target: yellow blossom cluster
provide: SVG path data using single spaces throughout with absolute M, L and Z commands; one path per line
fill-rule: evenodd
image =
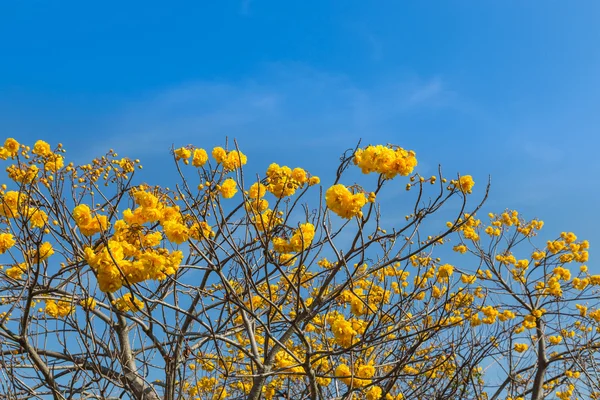
M 310 246 L 315 234 L 315 228 L 313 224 L 309 223 L 302 223 L 294 232 L 291 238 L 287 240 L 281 237 L 277 237 L 273 238 L 273 242 L 274 250 L 279 253 L 301 252 Z
M 4 233 L 0 234 L 0 254 L 2 254 L 9 250 L 10 248 L 14 246 L 16 242 L 15 243 L 14 237 L 12 234 L 8 233 Z
M 348 386 L 358 388 L 370 385 L 376 372 L 372 362 L 363 363 L 359 360 L 351 367 L 344 363 L 338 365 L 335 370 L 335 377 Z
M 73 213 L 73 217 L 82 234 L 86 236 L 91 236 L 100 232 L 105 231 L 108 227 L 108 220 L 107 216 L 103 215 L 92 215 L 91 209 L 85 204 L 80 204 L 74 208 Z
M 233 197 L 237 191 L 237 185 L 235 180 L 231 178 L 228 178 L 221 184 L 219 188 L 220 192 L 223 197 L 224 198 L 228 199 Z
M 57 302 L 53 300 L 46 300 L 45 313 L 51 317 L 56 318 L 63 318 L 69 315 L 75 311 L 73 305 L 70 301 L 62 300 Z
M 374 146 L 370 145 L 363 149 L 357 149 L 354 155 L 353 162 L 361 169 L 364 174 L 367 174 L 375 172 L 381 174 L 387 179 L 391 179 L 398 175 L 407 176 L 411 174 L 417 164 L 416 155 L 414 151 L 407 151 L 400 147 L 378 145 Z
M 465 176 L 461 176 L 458 180 L 453 180 L 450 182 L 451 186 L 457 188 L 462 192 L 466 194 L 471 194 L 475 183 L 471 175 L 463 175 Z
M 330 187 L 326 192 L 326 206 L 339 216 L 346 219 L 350 219 L 356 216 L 361 217 L 362 215 L 362 207 L 367 203 L 367 199 L 364 193 L 360 192 L 354 194 L 342 184 L 337 184 Z
M 122 312 L 126 312 L 130 311 L 135 312 L 142 310 L 144 307 L 144 303 L 136 298 L 130 293 L 125 293 L 122 297 L 117 299 L 112 302 L 118 310 Z
M 297 190 L 303 187 L 307 184 L 312 185 L 318 184 L 320 181 L 318 177 L 309 177 L 306 171 L 301 168 L 296 168 L 292 169 L 286 166 L 280 166 L 273 162 L 268 168 L 266 172 L 266 190 L 267 190 L 278 198 L 288 197 L 293 195 Z
M 237 150 L 233 150 L 228 152 L 221 147 L 215 147 L 212 152 L 212 156 L 218 163 L 222 164 L 225 170 L 233 170 L 241 167 L 246 164 L 247 158 L 242 152 Z

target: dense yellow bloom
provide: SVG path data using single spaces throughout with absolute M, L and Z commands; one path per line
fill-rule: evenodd
M 233 170 L 239 168 L 247 163 L 247 158 L 241 151 L 233 150 L 227 153 L 227 158 L 222 161 L 223 165 L 226 170 Z
M 261 198 L 266 195 L 267 188 L 266 186 L 259 182 L 254 182 L 250 187 L 248 191 L 248 197 L 251 199 L 256 199 Z
M 22 274 L 26 272 L 28 266 L 24 263 L 19 263 L 21 264 L 17 264 L 10 268 L 6 270 L 6 275 L 13 279 L 17 280 L 22 279 Z
M 130 293 L 126 293 L 120 298 L 112 302 L 119 311 L 124 312 L 130 311 L 135 312 L 142 310 L 144 307 L 144 303 L 136 298 Z
M 280 166 L 275 163 L 271 163 L 266 172 L 267 178 L 267 190 L 279 198 L 281 198 L 293 195 L 297 189 L 303 187 L 308 181 L 306 171 L 300 168 L 296 168 L 293 170 L 286 166 Z
M 330 187 L 326 192 L 326 206 L 339 216 L 343 218 L 350 219 L 356 216 L 362 216 L 362 207 L 367 203 L 367 199 L 363 193 L 352 194 L 343 184 L 337 184 Z
M 228 199 L 233 197 L 237 191 L 237 185 L 234 179 L 230 178 L 227 178 L 222 184 L 220 188 L 221 195 L 225 198 Z
M 515 343 L 514 346 L 514 350 L 517 352 L 521 353 L 527 350 L 529 346 L 527 344 L 521 343 Z
M 15 191 L 9 191 L 4 194 L 1 200 L 0 207 L 0 215 L 5 216 L 9 218 L 17 218 L 19 215 L 20 207 L 25 201 L 25 195 Z
M 335 338 L 337 344 L 343 347 L 350 347 L 357 338 L 358 333 L 354 328 L 352 323 L 340 315 L 334 319 L 331 325 L 331 330 Z
M 73 306 L 71 302 L 62 300 L 57 302 L 53 300 L 47 300 L 46 302 L 45 313 L 51 317 L 56 318 L 60 318 L 65 317 L 71 314 L 74 310 Z
M 91 298 L 87 298 L 83 300 L 81 300 L 79 304 L 85 309 L 90 310 L 94 310 L 97 305 L 97 303 L 95 299 Z
M 556 345 L 561 343 L 563 339 L 563 337 L 559 335 L 555 335 L 557 336 L 549 336 L 548 339 L 549 343 L 553 345 Z
M 201 148 L 199 148 L 194 150 L 193 154 L 192 165 L 196 167 L 201 167 L 205 165 L 205 164 L 208 160 L 208 156 L 207 151 Z
M 462 254 L 466 253 L 467 251 L 468 250 L 466 246 L 461 244 L 462 245 L 457 245 L 453 247 L 453 250 Z
M 80 204 L 74 208 L 73 213 L 73 218 L 79 227 L 84 226 L 90 224 L 92 219 L 90 207 L 85 204 Z
M 32 165 L 25 167 L 14 165 L 10 165 L 6 170 L 8 174 L 9 178 L 16 182 L 25 184 L 31 183 L 36 179 L 38 175 L 39 169 L 36 165 Z
M 188 240 L 189 236 L 189 231 L 186 225 L 180 223 L 175 221 L 166 221 L 163 225 L 163 229 L 166 236 L 168 240 L 176 244 L 180 244 Z
M 437 276 L 440 281 L 447 281 L 449 277 L 453 274 L 454 270 L 453 266 L 449 264 L 444 264 L 439 267 L 438 271 Z
M 380 400 L 382 394 L 382 390 L 381 387 L 374 385 L 376 386 L 372 386 L 366 391 L 365 396 L 367 400 Z
M 50 145 L 46 142 L 42 140 L 38 140 L 34 145 L 33 150 L 32 148 L 32 153 L 43 157 L 46 156 L 50 155 L 52 152 Z
M 4 253 L 13 246 L 14 246 L 16 242 L 15 241 L 13 235 L 9 233 L 4 233 L 0 234 L 0 254 Z
M 37 263 L 41 261 L 43 261 L 47 259 L 54 254 L 54 250 L 50 242 L 45 242 L 40 245 L 38 250 L 36 250 L 32 256 L 31 261 L 33 263 Z
M 309 179 L 308 183 L 310 187 L 311 186 L 316 185 L 320 183 L 320 178 L 316 176 L 314 176 L 310 178 Z
M 175 150 L 174 151 L 175 157 L 177 161 L 183 159 L 184 163 L 188 165 L 189 160 L 188 160 L 191 156 L 191 150 L 187 148 L 183 147 L 182 147 Z
M 461 191 L 465 193 L 470 194 L 472 193 L 472 189 L 475 183 L 471 175 L 463 175 L 465 176 L 461 176 L 459 180 L 455 186 L 457 186 Z
M 16 156 L 20 147 L 20 144 L 13 138 L 9 138 L 5 140 L 4 147 L 10 157 L 12 157 Z
M 47 171 L 56 172 L 64 166 L 64 158 L 61 156 L 57 154 L 52 154 L 46 158 L 49 160 L 44 164 L 44 169 Z
M 212 229 L 210 225 L 204 221 L 199 222 L 201 223 L 195 223 L 190 227 L 189 231 L 190 237 L 196 240 L 201 240 L 208 239 L 215 236 L 215 234 Z
M 29 214 L 29 220 L 31 228 L 42 228 L 46 225 L 48 221 L 48 217 L 46 213 L 44 211 L 37 209 L 30 209 Z
M 392 179 L 397 175 L 406 176 L 411 174 L 417 164 L 416 155 L 413 151 L 407 151 L 399 147 L 394 148 L 378 145 L 376 146 L 369 146 L 364 149 L 358 149 L 355 154 L 353 160 L 354 164 L 361 168 L 362 172 L 365 174 L 376 172 L 384 175 L 385 178 Z
M 275 226 L 280 225 L 283 221 L 283 219 L 279 217 L 277 213 L 273 212 L 273 210 L 267 209 L 262 213 L 256 215 L 253 219 L 253 223 L 258 231 L 268 231 L 272 230 Z
M 221 163 L 225 161 L 227 157 L 227 152 L 221 147 L 215 147 L 212 152 L 212 153 L 213 158 L 218 162 L 216 163 Z
M 313 224 L 309 223 L 305 223 L 300 225 L 299 229 L 295 230 L 293 236 L 289 239 L 289 244 L 291 251 L 298 252 L 302 251 L 308 247 L 311 243 L 314 237 L 315 233 L 315 228 Z
M 102 231 L 105 231 L 108 227 L 109 223 L 108 222 L 107 216 L 103 215 L 94 216 L 89 224 L 83 226 L 79 226 L 81 233 L 86 236 L 91 236 Z

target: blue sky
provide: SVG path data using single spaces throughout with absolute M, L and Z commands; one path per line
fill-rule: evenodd
M 598 208 L 600 165 L 597 157 L 600 95 L 599 2 L 587 1 L 572 3 L 557 1 L 435 1 L 409 2 L 383 1 L 315 1 L 289 2 L 260 0 L 160 2 L 156 1 L 96 2 L 69 1 L 5 0 L 0 5 L 0 132 L 32 144 L 38 137 L 54 143 L 61 141 L 76 161 L 85 161 L 113 146 L 120 154 L 140 158 L 155 181 L 170 181 L 168 148 L 190 143 L 209 148 L 223 143 L 225 136 L 236 138 L 258 171 L 272 162 L 306 167 L 330 179 L 336 158 L 360 138 L 366 143 L 394 143 L 417 151 L 422 174 L 433 174 L 440 162 L 447 174 L 473 174 L 480 189 L 491 174 L 492 189 L 486 212 L 515 208 L 546 221 L 548 234 L 569 229 L 592 242 L 592 250 L 599 237 L 592 221 L 600 221 Z

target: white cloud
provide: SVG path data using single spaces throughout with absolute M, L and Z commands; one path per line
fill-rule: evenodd
M 189 82 L 144 96 L 123 106 L 112 121 L 108 130 L 112 135 L 102 140 L 126 153 L 150 154 L 162 152 L 173 144 L 180 145 L 190 143 L 198 144 L 211 138 L 236 137 L 249 146 L 281 147 L 282 142 L 298 148 L 316 148 L 335 143 L 352 144 L 361 137 L 366 141 L 376 136 L 379 142 L 396 134 L 402 125 L 398 118 L 424 107 L 439 106 L 455 95 L 445 90 L 441 79 L 437 77 L 429 80 L 414 79 L 390 79 L 368 87 L 360 86 L 343 75 L 328 74 L 300 65 L 272 64 L 265 69 L 264 73 L 254 79 L 236 82 Z

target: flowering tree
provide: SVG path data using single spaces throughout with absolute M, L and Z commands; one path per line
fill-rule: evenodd
M 370 399 L 542 399 L 548 396 L 600 398 L 597 337 L 600 321 L 596 291 L 600 277 L 587 271 L 588 243 L 567 232 L 540 245 L 534 239 L 544 222 L 523 220 L 515 210 L 489 215 L 485 223 L 476 216 L 484 201 L 468 205 L 474 183 L 468 174 L 448 181 L 441 175 L 425 177 L 416 172 L 416 154 L 396 146 L 366 146 L 344 154 L 334 180 L 322 189 L 319 178 L 302 169 L 271 164 L 264 175 L 252 177 L 243 173 L 247 158 L 238 148 L 205 150 L 189 146 L 172 151 L 180 179 L 174 190 L 136 181 L 140 161 L 120 158 L 113 151 L 83 166 L 65 162 L 64 148 L 39 141 L 31 148 L 8 138 L 0 150 L 0 157 L 8 162 L 9 185 L 2 185 L 0 208 L 2 269 L 0 273 L 0 392 L 4 398 L 107 399 L 365 398 Z M 402 224 L 393 223 L 377 196 L 404 178 L 412 205 Z M 431 222 L 430 215 L 455 211 L 445 227 Z M 355 167 L 368 176 L 362 186 L 348 180 Z M 580 264 L 576 273 L 567 267 Z

